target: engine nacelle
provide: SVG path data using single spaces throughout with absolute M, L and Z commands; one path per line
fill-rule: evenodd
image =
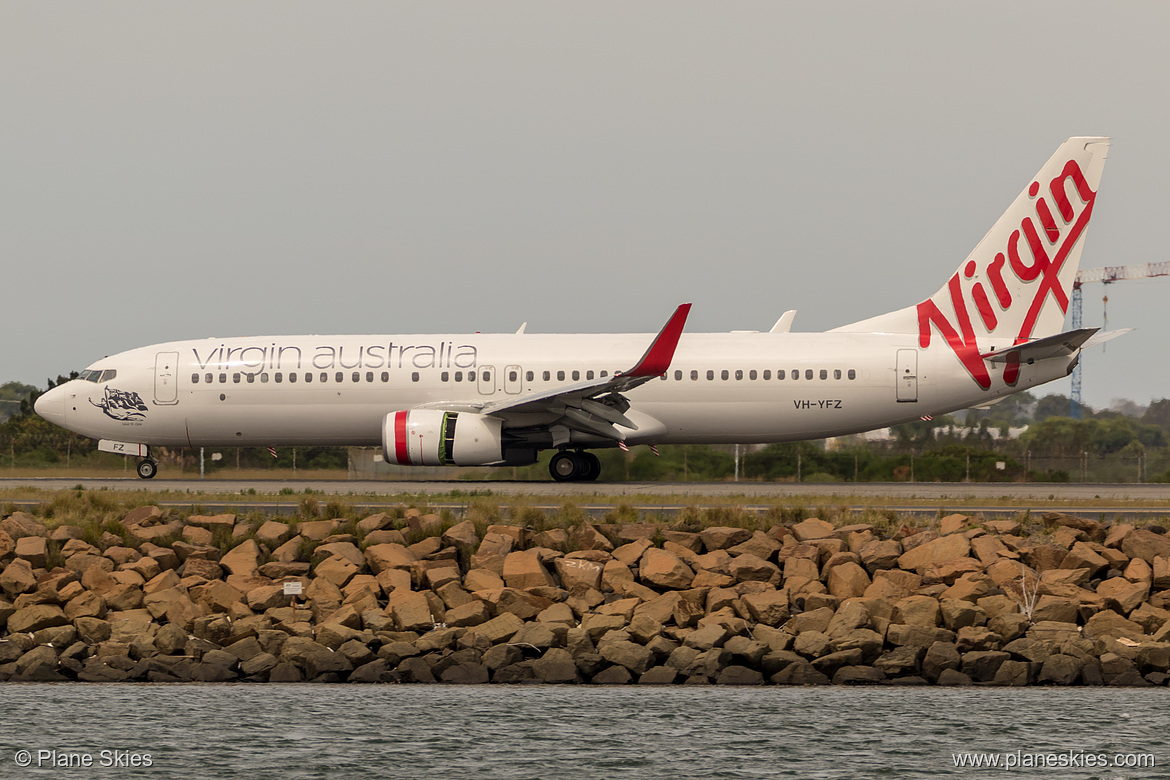
M 383 453 L 385 462 L 393 464 L 439 466 L 449 465 L 468 466 L 494 465 L 503 461 L 502 419 L 473 413 L 460 413 L 423 409 L 398 411 L 388 414 L 383 421 Z

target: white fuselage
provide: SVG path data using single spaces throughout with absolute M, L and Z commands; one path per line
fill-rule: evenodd
M 382 440 L 382 421 L 391 411 L 429 407 L 475 410 L 487 404 L 623 370 L 636 360 L 654 334 L 571 335 L 476 334 L 460 335 L 262 337 L 171 342 L 124 352 L 96 362 L 83 376 L 58 387 L 37 408 L 63 427 L 94 438 L 166 446 L 265 446 L 378 445 Z M 1073 365 L 1067 357 L 1024 365 L 1012 387 L 996 374 L 989 389 L 981 389 L 941 339 L 924 350 L 912 334 L 831 333 L 683 333 L 667 374 L 629 391 L 630 415 L 641 423 L 625 440 L 629 443 L 763 443 L 812 439 L 865 431 L 977 405 L 1066 375 Z M 577 434 L 572 444 L 611 446 L 617 442 Z M 513 428 L 524 425 L 522 417 L 509 422 Z

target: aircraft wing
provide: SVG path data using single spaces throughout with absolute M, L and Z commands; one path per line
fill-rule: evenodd
M 576 383 L 483 405 L 478 413 L 500 416 L 538 414 L 555 418 L 555 424 L 621 441 L 626 435 L 615 426 L 635 430 L 639 427 L 624 414 L 631 406 L 622 393 L 663 375 L 669 368 L 691 306 L 688 302 L 679 306 L 633 368 L 610 377 Z
M 1083 328 L 1019 344 L 1002 350 L 982 354 L 983 358 L 991 362 L 1020 362 L 1027 363 L 1050 358 L 1071 356 L 1085 345 L 1099 328 Z

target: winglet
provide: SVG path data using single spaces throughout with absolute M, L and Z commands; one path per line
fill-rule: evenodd
M 679 306 L 636 365 L 622 376 L 629 377 L 647 377 L 660 376 L 668 370 L 670 365 L 692 304 L 684 303 Z

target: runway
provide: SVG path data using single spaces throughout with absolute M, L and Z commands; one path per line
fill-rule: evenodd
M 357 481 L 314 479 L 146 479 L 131 478 L 99 479 L 51 478 L 0 479 L 0 491 L 22 488 L 63 491 L 80 485 L 89 490 L 200 493 L 225 496 L 253 492 L 266 496 L 313 491 L 328 496 L 463 496 L 476 495 L 545 497 L 591 499 L 617 499 L 637 497 L 705 497 L 725 502 L 743 498 L 767 503 L 811 501 L 824 503 L 840 497 L 844 503 L 934 502 L 974 504 L 1012 503 L 1014 509 L 1022 509 L 1018 501 L 1041 506 L 1070 502 L 1137 503 L 1170 511 L 1170 483 L 1118 484 L 858 482 L 834 483 L 760 482 L 475 482 L 458 479 L 447 481 Z

